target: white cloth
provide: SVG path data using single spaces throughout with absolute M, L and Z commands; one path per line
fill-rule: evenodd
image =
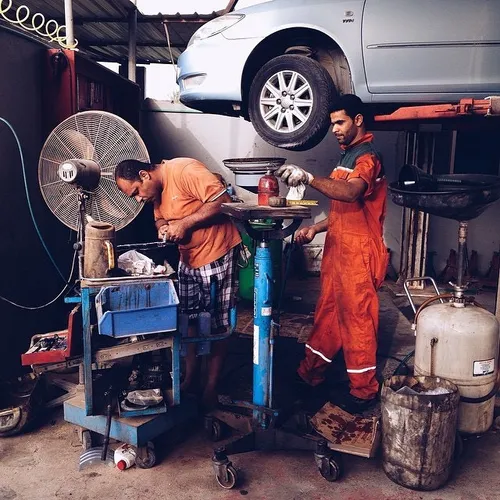
M 302 200 L 304 196 L 306 188 L 307 187 L 303 184 L 299 184 L 299 185 L 290 187 L 286 197 L 287 200 Z

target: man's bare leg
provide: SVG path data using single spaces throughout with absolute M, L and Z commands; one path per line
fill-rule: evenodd
M 211 353 L 208 360 L 208 372 L 203 394 L 203 404 L 208 409 L 216 405 L 217 401 L 217 386 L 222 368 L 228 349 L 229 338 L 223 340 L 212 342 Z M 227 329 L 223 328 L 216 333 L 220 334 L 224 333 Z
M 191 343 L 187 345 L 187 353 L 185 359 L 185 376 L 183 381 L 180 386 L 181 391 L 189 391 L 192 387 L 193 379 L 196 373 L 197 369 L 198 362 L 197 355 L 197 343 Z M 197 333 L 197 329 L 195 325 L 189 325 L 188 330 L 188 337 L 195 337 Z

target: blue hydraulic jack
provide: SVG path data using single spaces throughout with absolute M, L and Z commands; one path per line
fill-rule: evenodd
M 311 433 L 311 428 L 307 416 L 293 408 L 283 411 L 276 409 L 273 403 L 273 379 L 274 331 L 276 326 L 273 321 L 273 270 L 269 240 L 283 239 L 292 234 L 300 225 L 303 219 L 311 217 L 310 207 L 294 206 L 278 208 L 252 205 L 241 203 L 230 203 L 222 205 L 222 211 L 231 217 L 240 230 L 246 231 L 257 243 L 254 264 L 254 328 L 253 351 L 253 402 L 237 401 L 225 397 L 221 402 L 225 407 L 206 416 L 205 427 L 212 430 L 212 439 L 220 438 L 221 422 L 238 431 L 240 435 L 236 438 L 215 449 L 212 462 L 217 482 L 222 488 L 229 489 L 234 487 L 237 481 L 237 472 L 228 457 L 229 454 L 242 453 L 256 450 L 297 449 L 314 451 L 315 460 L 321 474 L 327 480 L 334 481 L 340 476 L 341 468 L 340 461 L 336 454 L 328 448 L 327 442 L 322 438 Z M 275 226 L 270 229 L 258 229 L 250 221 L 271 219 Z M 288 226 L 283 227 L 284 220 L 291 220 Z M 240 411 L 235 410 L 246 410 L 246 415 Z

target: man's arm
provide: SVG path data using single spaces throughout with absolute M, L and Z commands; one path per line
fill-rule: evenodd
M 188 233 L 196 229 L 210 225 L 221 213 L 221 204 L 232 201 L 226 193 L 213 201 L 209 201 L 205 203 L 194 213 L 179 220 L 172 220 L 168 222 L 168 225 L 163 225 L 161 232 L 166 234 L 167 239 L 177 243 L 181 241 L 186 237 Z
M 289 186 L 296 186 L 300 184 L 308 184 L 329 198 L 332 199 L 345 202 L 354 202 L 363 196 L 368 188 L 368 183 L 359 175 L 348 180 L 336 179 L 321 177 L 315 177 L 310 173 L 295 165 L 283 165 L 274 174 L 278 176 Z M 369 166 L 373 166 L 373 162 L 370 158 Z
M 314 188 L 329 198 L 332 199 L 345 202 L 354 202 L 363 196 L 367 189 L 368 185 L 362 178 L 355 178 L 348 180 L 341 180 L 319 177 L 315 177 L 309 185 Z
M 314 228 L 316 234 L 324 232 L 326 232 L 328 228 L 328 218 L 326 218 L 316 223 L 312 226 L 310 227 Z
M 319 233 L 327 231 L 328 227 L 328 218 L 326 218 L 311 226 L 306 226 L 298 230 L 295 234 L 295 242 L 300 245 L 311 243 L 316 235 Z
M 167 220 L 163 218 L 158 218 L 160 219 L 155 220 L 155 225 L 157 230 L 158 230 L 163 226 L 168 224 L 168 222 Z

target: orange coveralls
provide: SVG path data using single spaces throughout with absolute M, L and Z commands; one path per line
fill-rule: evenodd
M 343 349 L 350 385 L 351 394 L 362 399 L 370 399 L 376 396 L 378 389 L 378 382 L 376 378 L 376 359 L 379 306 L 377 291 L 385 277 L 388 260 L 388 253 L 383 241 L 383 225 L 386 209 L 387 183 L 380 160 L 371 143 L 373 134 L 366 134 L 362 139 L 344 149 L 340 164 L 331 173 L 330 178 L 347 180 L 361 177 L 368 186 L 363 198 L 351 203 L 332 200 L 328 220 L 328 225 L 321 268 L 321 294 L 316 309 L 313 329 L 306 345 L 306 355 L 297 371 L 305 381 L 314 386 L 322 382 L 326 369 L 339 350 Z

